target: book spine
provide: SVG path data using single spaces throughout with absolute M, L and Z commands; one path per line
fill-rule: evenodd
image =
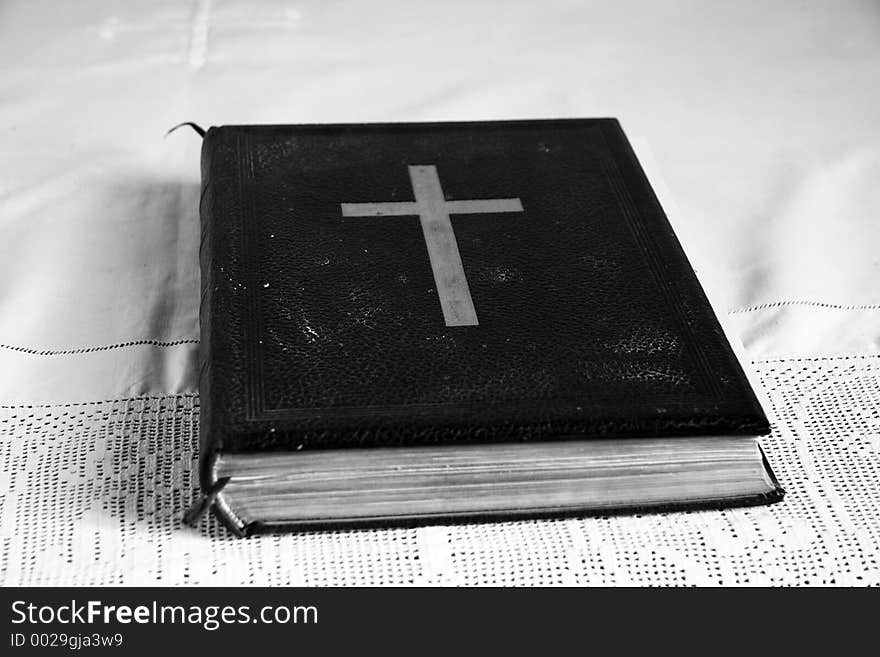
M 242 525 L 229 510 L 219 492 L 225 482 L 218 484 L 215 468 L 220 442 L 212 423 L 213 391 L 212 358 L 213 333 L 212 316 L 212 304 L 217 282 L 214 270 L 215 192 L 212 171 L 212 158 L 218 139 L 217 128 L 210 128 L 203 139 L 201 154 L 201 188 L 199 210 L 201 230 L 199 257 L 201 280 L 199 317 L 200 321 L 199 378 L 200 407 L 199 412 L 199 475 L 203 498 L 208 501 L 215 514 L 229 529 L 238 534 L 242 534 Z
M 212 288 L 214 284 L 212 272 L 213 240 L 213 204 L 214 198 L 211 176 L 211 155 L 213 148 L 213 131 L 209 130 L 203 141 L 201 153 L 201 188 L 199 210 L 201 229 L 199 257 L 201 280 L 199 317 L 200 321 L 199 372 L 200 408 L 199 412 L 200 448 L 200 479 L 203 490 L 208 490 L 212 484 L 211 465 L 211 447 L 210 404 L 211 373 L 210 369 Z

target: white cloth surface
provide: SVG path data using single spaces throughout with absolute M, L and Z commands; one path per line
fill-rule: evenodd
M 2 494 L 0 581 L 7 585 L 595 585 L 880 585 L 880 524 L 877 513 L 880 496 L 880 357 L 765 360 L 754 365 L 777 420 L 773 434 L 761 442 L 788 494 L 783 503 L 722 511 L 438 526 L 409 529 L 318 532 L 235 539 L 211 516 L 196 531 L 180 526 L 180 512 L 195 495 L 198 398 L 193 394 L 44 407 L 0 409 L 0 483 Z
M 534 573 L 576 573 L 564 581 L 669 583 L 877 581 L 878 479 L 876 361 L 880 345 L 880 10 L 874 2 L 397 2 L 349 3 L 210 0 L 131 3 L 25 1 L 4 3 L 0 10 L 0 388 L 1 419 L 0 538 L 4 547 L 0 581 L 7 583 L 354 583 L 378 582 L 527 583 L 563 581 Z M 630 136 L 696 270 L 721 316 L 786 414 L 764 446 L 790 495 L 783 504 L 763 510 L 438 528 L 411 531 L 332 533 L 233 541 L 211 523 L 191 534 L 172 521 L 192 497 L 198 338 L 198 137 L 183 129 L 164 138 L 165 129 L 187 119 L 203 124 L 480 119 L 615 115 Z M 652 563 L 645 549 L 662 537 L 671 542 L 675 563 L 701 563 L 682 575 L 633 576 Z M 746 560 L 743 551 L 766 556 L 778 575 L 756 573 L 762 559 Z M 784 384 L 767 371 L 778 361 L 791 370 Z M 412 562 L 422 549 L 440 559 Z M 578 554 L 588 570 L 565 566 Z M 745 530 L 750 548 L 730 539 Z

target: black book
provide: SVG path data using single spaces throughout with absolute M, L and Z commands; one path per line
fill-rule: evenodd
M 427 522 L 754 504 L 776 501 L 782 494 L 756 441 L 770 426 L 619 124 L 611 119 L 453 123 L 212 127 L 202 148 L 202 272 L 200 412 L 202 498 L 236 533 L 314 527 Z

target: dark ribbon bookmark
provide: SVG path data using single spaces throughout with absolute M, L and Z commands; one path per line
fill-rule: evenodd
M 189 126 L 195 131 L 204 139 L 206 132 L 202 127 L 197 124 L 193 122 L 184 122 L 174 126 L 167 131 L 165 135 L 166 137 L 173 132 L 180 128 L 184 126 Z
M 201 518 L 213 503 L 217 495 L 226 486 L 231 477 L 222 477 L 215 482 L 211 487 L 203 491 L 198 498 L 186 512 L 182 519 L 183 523 L 194 528 Z

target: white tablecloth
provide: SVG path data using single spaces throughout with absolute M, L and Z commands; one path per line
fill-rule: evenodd
M 162 1 L 120 4 L 93 0 L 71 3 L 24 0 L 0 8 L 0 407 L 0 582 L 5 584 L 692 583 L 880 583 L 880 183 L 880 11 L 872 2 L 391 2 Z M 163 132 L 182 120 L 219 124 L 520 118 L 616 115 L 629 134 L 720 317 L 742 342 L 776 427 L 763 445 L 789 496 L 780 505 L 732 511 L 307 534 L 234 540 L 210 519 L 197 531 L 179 526 L 179 515 L 195 494 L 198 320 L 198 137 L 189 131 Z

